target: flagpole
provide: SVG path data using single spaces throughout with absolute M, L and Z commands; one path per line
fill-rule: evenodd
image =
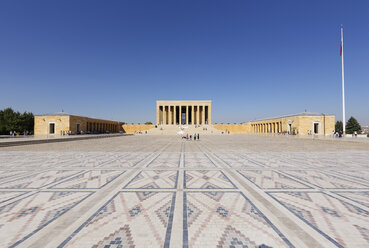
M 347 134 L 346 133 L 345 113 L 345 99 L 344 82 L 344 61 L 343 44 L 343 26 L 341 23 L 341 47 L 342 71 L 342 108 L 343 128 L 343 135 Z

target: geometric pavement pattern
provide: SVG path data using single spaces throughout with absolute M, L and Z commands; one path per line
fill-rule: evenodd
M 174 136 L 143 136 L 138 135 L 91 140 L 0 148 L 0 247 L 28 247 L 32 245 L 50 247 L 272 247 L 307 247 L 315 241 L 317 247 L 369 247 L 369 147 L 343 143 L 336 146 L 334 142 L 324 142 L 284 137 L 275 137 L 239 135 L 203 136 L 200 141 L 186 141 Z M 300 228 L 297 232 L 291 223 Z M 76 216 L 82 209 L 89 209 Z M 63 223 L 74 223 L 68 227 Z
M 262 189 L 288 189 L 290 188 L 297 189 L 312 188 L 301 183 L 290 177 L 284 175 L 278 172 L 270 170 L 240 170 L 239 173 Z
M 260 211 L 253 206 L 249 200 L 245 199 L 243 195 L 238 192 L 208 192 L 204 193 L 194 192 L 188 192 L 186 195 L 187 221 L 188 233 L 188 245 L 191 247 L 200 247 L 204 246 L 213 247 L 258 247 L 263 245 L 267 247 L 289 247 L 289 244 L 284 241 L 267 221 Z
M 123 171 L 107 170 L 91 170 L 93 171 L 88 171 L 73 177 L 61 183 L 59 183 L 49 188 L 58 188 L 79 189 L 87 189 L 100 188 L 104 186 L 113 180 L 121 174 L 125 172 Z
M 42 172 L 36 174 L 31 172 L 30 175 L 20 178 L 18 178 L 8 182 L 4 182 L 0 184 L 0 188 L 11 189 L 17 189 L 36 188 L 40 188 L 48 185 L 52 183 L 58 182 L 71 176 L 76 174 L 81 171 L 65 170 L 52 170 L 48 171 Z
M 147 192 L 121 192 L 116 195 L 94 214 L 92 219 L 85 223 L 83 229 L 79 232 L 75 232 L 73 238 L 67 243 L 65 247 L 155 247 L 160 247 L 164 245 L 167 230 L 169 225 L 173 196 L 174 193 L 166 192 Z M 149 233 L 143 226 L 147 227 L 150 231 Z
M 0 207 L 0 247 L 16 246 L 35 233 L 56 219 L 91 194 L 88 192 L 76 192 L 61 191 L 57 192 L 40 192 L 7 204 Z M 9 235 L 9 231 L 11 231 L 11 235 Z
M 138 174 L 125 188 L 138 188 L 143 189 L 164 188 L 168 188 L 174 189 L 177 181 L 177 171 L 176 171 L 155 170 L 151 171 L 145 170 Z
M 285 173 L 296 178 L 302 181 L 311 183 L 318 187 L 323 188 L 330 188 L 328 189 L 335 188 L 369 188 L 369 181 L 367 184 L 359 183 L 355 180 L 352 180 L 344 179 L 341 177 L 323 172 L 319 171 L 307 170 L 290 170 L 292 171 L 288 171 Z
M 297 216 L 320 232 L 331 241 L 339 247 L 346 247 L 349 245 L 355 247 L 363 247 L 368 246 L 369 240 L 369 212 L 361 208 L 323 193 L 315 192 L 280 192 L 276 193 L 270 193 L 272 196 L 288 209 Z
M 214 189 L 218 188 L 225 189 L 231 189 L 235 188 L 235 187 L 229 179 L 225 176 L 223 172 L 219 171 L 209 170 L 196 170 L 188 171 L 189 170 L 185 171 L 185 184 L 184 188 L 193 189 L 197 188 L 200 189 Z

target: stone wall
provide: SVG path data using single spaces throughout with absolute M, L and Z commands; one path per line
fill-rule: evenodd
M 315 135 L 327 135 L 331 134 L 335 128 L 335 116 L 331 115 L 300 115 L 288 116 L 279 118 L 267 119 L 258 121 L 254 121 L 245 123 L 250 125 L 250 133 L 268 133 L 289 132 L 293 134 L 303 135 L 314 134 L 314 123 L 318 123 L 318 133 Z
M 80 124 L 80 130 L 84 133 L 88 132 L 95 133 L 118 132 L 122 131 L 122 123 L 120 122 L 107 120 L 97 119 L 86 117 L 71 115 L 40 115 L 34 117 L 34 136 L 60 136 L 63 131 L 66 133 L 70 130 L 72 134 L 77 134 L 77 124 Z M 53 135 L 49 133 L 50 123 L 55 123 L 55 131 Z M 87 123 L 90 123 L 88 128 Z
M 136 132 L 149 130 L 156 127 L 155 126 L 155 125 L 137 124 L 124 124 L 126 125 L 122 125 L 122 129 L 124 133 L 131 134 Z
M 35 116 L 34 119 L 34 135 L 37 136 L 60 136 L 60 131 L 66 131 L 70 129 L 70 116 Z M 53 134 L 49 134 L 49 124 L 54 122 L 55 126 L 55 133 Z
M 214 124 L 213 127 L 219 130 L 225 131 L 229 131 L 231 133 L 249 133 L 248 129 L 248 125 L 246 124 Z

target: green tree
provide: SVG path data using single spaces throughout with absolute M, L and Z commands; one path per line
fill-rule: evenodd
M 7 108 L 3 110 L 0 110 L 0 134 L 9 134 L 11 130 L 12 131 L 16 131 L 19 134 L 25 132 L 23 131 L 28 131 L 33 134 L 34 124 L 34 116 L 33 114 L 29 112 L 25 112 L 22 114 L 18 112 L 16 112 L 12 109 L 11 108 Z
M 145 122 L 145 125 L 152 125 L 152 122 L 148 121 L 149 122 Z
M 346 133 L 348 134 L 352 134 L 356 131 L 359 135 L 361 132 L 361 127 L 357 120 L 353 117 L 351 116 L 349 120 L 347 121 L 346 126 Z
M 336 132 L 340 132 L 341 131 L 342 133 L 343 129 L 343 122 L 341 121 L 337 121 L 335 125 L 335 130 Z

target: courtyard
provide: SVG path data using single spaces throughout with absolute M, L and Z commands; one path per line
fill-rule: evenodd
M 227 135 L 201 136 L 199 141 L 185 141 L 176 136 L 159 136 L 139 135 L 0 148 L 0 247 L 207 247 L 369 247 L 369 143 L 334 140 L 317 140 L 283 136 L 243 135 Z

